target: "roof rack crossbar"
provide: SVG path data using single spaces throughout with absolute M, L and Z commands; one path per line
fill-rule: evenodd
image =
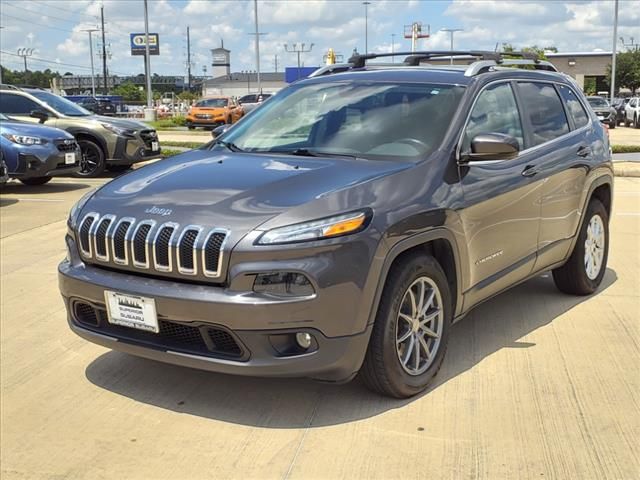
M 492 60 L 485 60 L 472 63 L 465 71 L 464 75 L 468 77 L 474 76 L 487 71 L 492 68 L 504 66 L 532 66 L 536 70 L 541 70 L 555 72 L 559 71 L 552 63 L 537 59 L 523 58 L 518 59 L 510 58 L 504 59 L 499 62 L 496 62 Z
M 469 56 L 478 58 L 481 60 L 492 60 L 497 63 L 501 63 L 506 59 L 514 57 L 530 60 L 535 62 L 539 61 L 538 55 L 534 52 L 526 52 L 522 51 L 512 52 L 503 52 L 472 50 L 459 50 L 455 51 L 424 51 L 408 52 L 376 53 L 360 54 L 352 56 L 347 62 L 353 64 L 354 68 L 363 68 L 368 60 L 385 57 L 402 56 L 406 56 L 404 63 L 406 65 L 415 66 L 419 65 L 420 61 L 434 58 L 443 57 Z

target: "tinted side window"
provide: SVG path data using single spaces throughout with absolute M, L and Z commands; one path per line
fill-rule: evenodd
M 40 108 L 40 106 L 31 100 L 23 96 L 4 92 L 0 94 L 0 112 L 7 114 L 28 114 L 33 110 Z
M 463 137 L 462 152 L 468 152 L 473 138 L 479 134 L 488 133 L 501 133 L 509 135 L 515 138 L 522 150 L 524 145 L 521 121 L 512 89 L 510 83 L 501 83 L 487 88 L 481 92 L 473 108 Z
M 544 143 L 559 137 L 569 132 L 569 125 L 560 99 L 553 85 L 544 83 L 520 82 L 518 85 L 519 92 L 523 103 L 524 113 L 529 119 L 532 129 L 531 135 L 533 146 Z
M 559 87 L 560 94 L 568 112 L 572 116 L 576 129 L 585 126 L 589 122 L 588 116 L 577 96 L 571 88 L 564 86 Z

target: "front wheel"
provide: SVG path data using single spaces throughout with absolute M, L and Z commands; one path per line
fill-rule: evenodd
M 81 151 L 80 170 L 73 175 L 79 177 L 93 178 L 99 176 L 104 172 L 106 166 L 105 159 L 105 154 L 98 144 L 91 140 L 85 139 L 79 139 L 78 141 Z
M 114 173 L 118 173 L 127 171 L 127 170 L 131 169 L 132 165 L 133 164 L 119 164 L 117 165 L 109 165 L 107 166 L 107 170 Z
M 381 299 L 365 359 L 360 374 L 368 388 L 384 395 L 399 398 L 411 397 L 425 390 L 440 368 L 446 351 L 452 315 L 451 301 L 447 279 L 441 267 L 433 257 L 424 255 L 413 255 L 400 261 L 390 272 Z
M 640 121 L 638 117 L 636 117 L 638 116 L 634 117 L 634 128 L 639 129 L 640 129 Z
M 26 185 L 33 186 L 43 185 L 47 183 L 52 180 L 52 177 L 34 177 L 30 178 L 23 178 L 19 179 L 22 183 Z
M 611 129 L 615 129 L 617 125 L 617 123 L 614 119 L 614 121 L 610 122 L 609 127 Z
M 577 242 L 569 259 L 563 266 L 553 270 L 553 278 L 558 289 L 565 293 L 576 295 L 588 295 L 592 293 L 599 287 L 605 274 L 608 256 L 609 237 L 608 222 L 608 213 L 600 200 L 593 198 L 589 203 L 583 224 L 578 234 Z

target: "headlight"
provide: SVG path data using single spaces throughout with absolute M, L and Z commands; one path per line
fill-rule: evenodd
M 277 228 L 266 232 L 259 238 L 257 243 L 263 245 L 267 245 L 309 241 L 335 237 L 360 231 L 365 228 L 370 215 L 365 211 L 359 211 L 314 221 L 308 222 Z
M 23 145 L 44 145 L 48 141 L 42 138 L 22 135 L 1 134 L 6 138 L 12 142 Z
M 70 211 L 69 217 L 68 218 L 67 225 L 72 231 L 76 226 L 77 222 L 79 213 L 87 202 L 93 195 L 96 192 L 97 188 L 93 188 L 82 196 L 79 201 L 74 204 Z
M 102 126 L 106 129 L 117 135 L 131 137 L 135 136 L 135 130 L 123 128 L 113 125 L 109 123 L 101 123 Z

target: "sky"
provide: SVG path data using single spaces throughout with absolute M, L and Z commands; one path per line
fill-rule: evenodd
M 390 50 L 393 37 L 396 51 L 410 49 L 410 41 L 403 38 L 404 26 L 420 20 L 425 31 L 430 27 L 431 37 L 420 41 L 419 49 L 449 50 L 449 35 L 442 28 L 459 28 L 464 30 L 455 34 L 455 49 L 495 49 L 496 44 L 509 43 L 516 47 L 532 45 L 557 47 L 561 51 L 570 52 L 599 50 L 612 51 L 614 0 L 573 1 L 445 0 L 368 0 L 368 51 L 385 52 Z M 130 55 L 129 33 L 144 31 L 143 0 L 0 0 L 0 61 L 5 68 L 23 69 L 23 60 L 15 55 L 20 47 L 34 49 L 28 61 L 31 70 L 50 68 L 61 72 L 90 73 L 89 37 L 85 30 L 99 26 L 100 8 L 104 5 L 106 42 L 110 50 L 109 71 L 117 75 L 138 74 L 144 72 L 143 57 Z M 202 75 L 204 65 L 211 74 L 211 49 L 219 46 L 222 39 L 231 53 L 231 71 L 255 70 L 253 0 L 149 0 L 150 31 L 160 35 L 160 55 L 151 58 L 152 73 L 183 76 L 186 71 L 186 28 L 190 26 L 193 75 Z M 261 72 L 274 71 L 276 55 L 280 72 L 284 66 L 296 66 L 296 55 L 285 51 L 284 44 L 304 43 L 307 49 L 313 44 L 312 52 L 301 55 L 305 66 L 320 65 L 329 47 L 348 58 L 355 47 L 362 53 L 365 49 L 365 7 L 361 1 L 339 0 L 258 0 L 260 38 Z M 632 36 L 640 44 L 640 0 L 620 0 L 618 36 L 630 44 Z M 100 61 L 96 54 L 102 42 L 99 33 L 93 33 L 96 69 Z M 618 40 L 618 48 L 624 48 Z

